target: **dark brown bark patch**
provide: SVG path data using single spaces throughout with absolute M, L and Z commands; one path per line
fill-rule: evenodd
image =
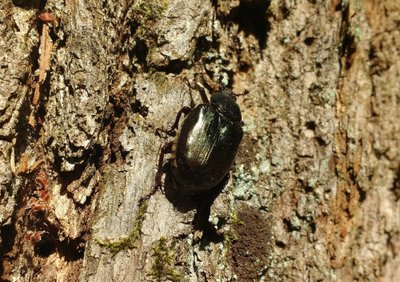
M 260 210 L 246 205 L 243 205 L 241 209 L 238 212 L 238 220 L 234 226 L 234 238 L 232 241 L 231 258 L 231 262 L 239 281 L 247 281 L 261 277 L 266 272 L 264 268 L 268 261 L 268 256 L 271 252 L 271 228 L 269 224 L 269 220 L 263 216 Z

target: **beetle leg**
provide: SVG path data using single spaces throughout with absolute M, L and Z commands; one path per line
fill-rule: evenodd
M 200 93 L 201 98 L 203 102 L 203 103 L 210 104 L 210 102 L 204 89 L 204 86 L 199 82 L 197 82 L 196 85 L 196 87 Z
M 186 106 L 183 106 L 179 111 L 177 115 L 173 125 L 172 126 L 168 131 L 167 129 L 167 134 L 171 136 L 175 136 L 176 134 L 175 130 L 178 128 L 180 117 L 181 119 L 181 117 L 183 113 L 185 116 L 192 110 L 190 107 Z
M 178 127 L 180 119 L 183 113 L 186 116 L 192 109 L 191 107 L 185 106 L 179 110 L 179 111 L 173 124 L 170 129 L 166 130 L 165 130 L 158 128 L 156 129 L 155 134 L 161 137 L 160 131 L 161 132 L 165 132 L 167 135 L 175 137 L 176 135 L 176 130 Z
M 158 168 L 155 179 L 155 187 L 154 192 L 151 192 L 154 194 L 156 190 L 163 187 L 162 178 L 164 162 L 164 155 L 172 152 L 173 143 L 175 143 L 172 141 L 170 142 L 169 142 L 162 147 L 161 152 L 159 157 Z
M 172 152 L 173 143 L 175 143 L 172 141 L 167 143 L 162 147 L 161 152 L 159 157 L 158 166 L 155 178 L 155 183 L 150 193 L 146 195 L 139 199 L 139 204 L 141 204 L 145 201 L 146 201 L 160 189 L 162 190 L 163 187 L 162 178 L 164 163 L 164 155 Z
M 207 89 L 212 90 L 212 92 L 217 92 L 221 91 L 221 85 L 213 80 L 209 75 L 206 70 L 204 64 L 201 64 L 200 68 L 198 71 L 199 75 L 197 77 L 196 81 L 200 81 L 204 84 L 206 85 Z

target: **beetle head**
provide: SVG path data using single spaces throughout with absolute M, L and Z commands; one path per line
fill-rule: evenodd
M 217 93 L 211 96 L 211 105 L 217 109 L 220 113 L 231 120 L 235 122 L 237 122 L 241 121 L 241 114 L 240 109 L 236 102 L 236 98 L 232 93 L 230 90 L 224 90 L 222 91 Z

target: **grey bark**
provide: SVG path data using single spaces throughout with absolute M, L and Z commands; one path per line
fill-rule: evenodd
M 5 281 L 351 281 L 393 281 L 399 276 L 400 253 L 400 64 L 400 4 L 395 1 L 260 1 L 256 0 L 226 1 L 174 0 L 138 1 L 16 1 L 0 0 L 0 276 Z M 242 110 L 245 134 L 229 180 L 211 206 L 210 214 L 191 197 L 173 191 L 170 179 L 166 179 L 166 192 L 158 191 L 147 200 L 139 201 L 152 192 L 160 149 L 170 138 L 154 134 L 157 128 L 170 128 L 181 106 L 191 106 L 201 101 L 194 83 L 204 68 L 215 82 L 232 88 L 235 93 L 250 92 L 237 100 Z M 198 219 L 204 215 L 212 228 Z M 47 53 L 44 42 L 48 42 L 51 52 Z M 44 53 L 50 56 L 48 68 Z

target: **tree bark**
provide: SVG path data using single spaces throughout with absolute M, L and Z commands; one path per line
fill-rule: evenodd
M 400 72 L 400 5 L 398 1 L 350 0 L 315 1 L 255 0 L 212 1 L 190 0 L 118 1 L 0 0 L 0 276 L 5 281 L 372 281 L 393 281 L 400 276 Z M 244 136 L 228 181 L 211 192 L 200 195 L 186 195 L 176 189 L 173 179 L 166 173 L 164 190 L 153 190 L 161 147 L 173 139 L 155 129 L 169 129 L 182 106 L 193 106 L 202 102 L 195 81 L 206 76 L 237 93 L 250 92 L 236 98 L 242 111 Z

